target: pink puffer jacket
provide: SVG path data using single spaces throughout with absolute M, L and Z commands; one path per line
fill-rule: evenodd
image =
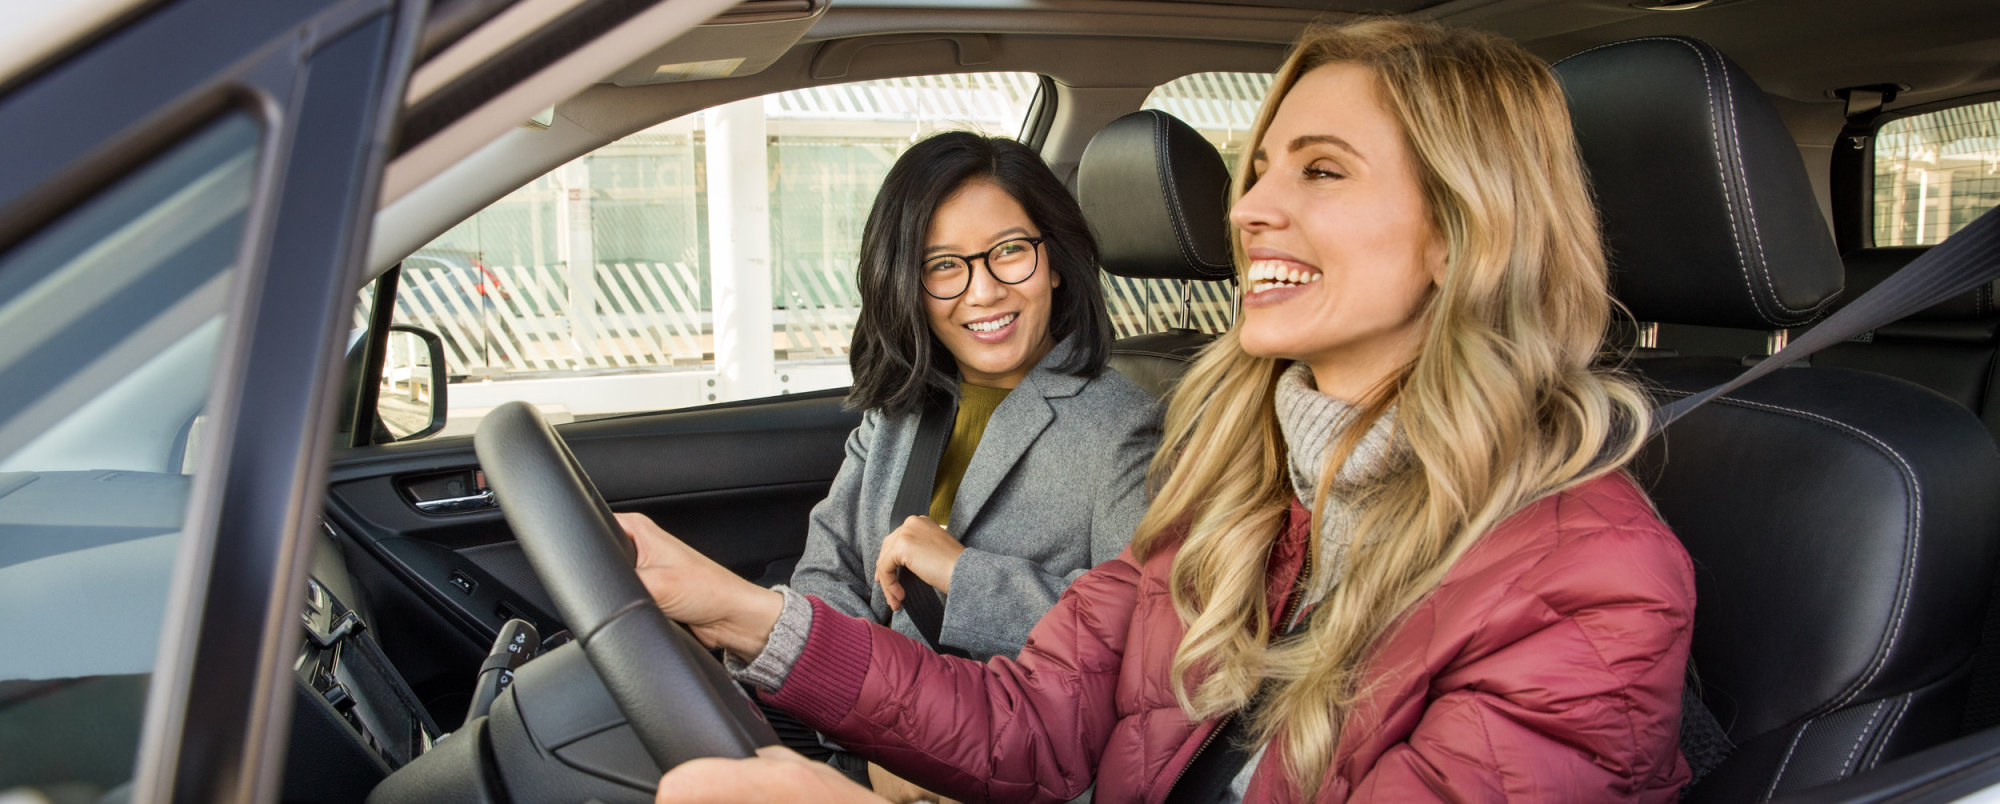
M 1618 473 L 1536 502 L 1489 533 L 1454 568 L 1440 588 L 1388 635 L 1368 667 L 1365 700 L 1346 717 L 1344 735 L 1317 801 L 1673 801 L 1689 772 L 1675 744 L 1694 600 L 1691 560 L 1628 477 Z M 997 657 L 984 664 L 938 655 L 893 631 L 840 614 L 816 602 L 808 644 L 779 691 L 765 696 L 848 747 L 932 790 L 971 800 L 1055 802 L 1074 797 L 1095 781 L 1095 802 L 1160 802 L 1217 724 L 1189 722 L 1168 687 L 1170 661 L 1183 631 L 1164 584 L 1175 551 L 1166 549 L 1140 565 L 1129 551 L 1080 578 L 1037 625 L 1017 661 Z M 1279 602 L 1298 582 L 1309 518 L 1295 503 L 1286 531 L 1274 544 L 1266 593 Z M 1248 802 L 1294 802 L 1274 747 L 1253 774 Z

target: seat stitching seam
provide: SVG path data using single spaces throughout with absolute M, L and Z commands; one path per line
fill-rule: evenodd
M 1886 747 L 1886 743 L 1889 737 L 1893 736 L 1901 721 L 1913 705 L 1915 690 L 1900 696 L 1902 704 L 1881 734 L 1883 735 L 1883 742 L 1867 761 L 1867 766 L 1871 768 L 1880 761 L 1881 754 Z
M 1728 178 L 1731 172 L 1723 160 L 1721 136 L 1716 105 L 1714 81 L 1704 52 L 1685 39 L 1673 37 L 1645 37 L 1599 46 L 1568 57 L 1556 63 L 1558 65 L 1591 52 L 1632 42 L 1651 41 L 1669 42 L 1683 46 L 1695 53 L 1697 63 L 1704 75 L 1704 98 L 1709 108 L 1708 121 L 1710 125 L 1713 156 L 1719 173 L 1723 175 L 1721 194 L 1725 203 L 1739 270 L 1747 286 L 1753 288 L 1749 298 L 1757 314 L 1767 323 L 1778 325 L 1754 290 L 1755 281 L 1751 276 L 1747 263 L 1748 257 L 1737 220 L 1736 207 Z
M 1884 699 L 1876 702 L 1869 719 L 1857 736 L 1855 742 L 1843 763 L 1838 779 L 1846 778 L 1849 774 L 1855 757 L 1859 752 L 1862 746 L 1867 740 L 1888 701 Z
M 1780 411 L 1817 421 L 1865 440 L 1890 456 L 1901 469 L 1912 495 L 1912 525 L 1906 531 L 1905 564 L 1899 578 L 1899 588 L 1894 617 L 1887 638 L 1878 649 L 1863 677 L 1853 684 L 1847 692 L 1826 711 L 1845 706 L 1878 676 L 1897 640 L 1907 611 L 1909 598 L 1917 568 L 1918 550 L 1920 546 L 1923 508 L 1921 483 L 1907 460 L 1895 449 L 1871 434 L 1849 425 L 1818 414 L 1778 405 L 1732 398 L 1717 400 L 1729 404 Z
M 1736 173 L 1740 174 L 1740 187 L 1748 220 L 1747 225 L 1755 251 L 1755 261 L 1773 305 L 1786 312 L 1796 314 L 1810 308 L 1793 308 L 1780 297 L 1771 272 L 1770 259 L 1761 240 L 1761 229 L 1752 193 L 1747 164 L 1742 152 L 1743 130 L 1737 120 L 1736 105 L 1733 101 L 1733 86 L 1726 61 L 1711 46 L 1710 51 L 1717 59 L 1724 89 L 1723 98 L 1731 129 L 1736 135 L 1730 138 L 1730 144 L 1736 158 Z
M 1168 152 L 1168 138 L 1169 130 L 1166 113 L 1154 109 L 1152 115 L 1156 137 L 1157 173 L 1166 196 L 1162 199 L 1174 218 L 1174 231 L 1177 247 L 1181 252 L 1185 261 L 1205 269 L 1220 270 L 1226 266 L 1210 264 L 1193 250 L 1192 234 L 1186 223 L 1185 212 L 1177 202 L 1178 193 Z
M 1766 799 L 1774 797 L 1797 747 L 1810 723 L 1801 725 L 1795 734 L 1774 777 L 1764 797 Z
M 1751 291 L 1751 301 L 1759 316 L 1772 325 L 1777 323 L 1764 308 L 1763 300 L 1755 293 L 1756 280 L 1750 275 L 1750 255 L 1738 223 L 1737 206 L 1732 190 L 1734 173 L 1723 158 L 1722 148 L 1721 115 L 1718 111 L 1715 85 L 1706 54 L 1692 44 L 1681 40 L 1668 40 L 1678 42 L 1695 53 L 1697 62 L 1704 74 L 1705 98 L 1709 107 L 1709 120 L 1716 164 L 1722 180 L 1721 193 L 1724 200 L 1740 272 Z M 1721 99 L 1723 106 L 1730 105 L 1726 96 Z M 1733 113 L 1730 119 L 1733 132 L 1734 122 Z

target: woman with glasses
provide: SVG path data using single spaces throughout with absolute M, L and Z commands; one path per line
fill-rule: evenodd
M 934 649 L 982 659 L 1017 654 L 1032 627 L 1076 577 L 1123 550 L 1145 510 L 1144 478 L 1160 434 L 1152 396 L 1106 367 L 1112 331 L 1097 269 L 1096 246 L 1076 201 L 1035 152 L 1015 141 L 950 131 L 922 140 L 902 155 L 888 173 L 864 228 L 858 278 L 862 307 L 850 351 L 854 380 L 847 403 L 865 411 L 827 498 L 812 511 L 806 547 L 789 585 L 846 614 L 886 624 L 918 640 L 925 639 L 905 603 L 904 579 L 915 575 L 943 599 Z M 928 461 L 911 459 L 920 423 L 925 415 L 950 417 L 950 433 L 937 459 L 923 516 L 893 510 L 907 473 L 933 471 Z M 877 775 L 884 793 L 894 783 Z

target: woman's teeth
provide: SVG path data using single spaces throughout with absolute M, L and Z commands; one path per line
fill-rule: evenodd
M 1284 261 L 1272 260 L 1261 260 L 1250 263 L 1248 274 L 1250 292 L 1256 293 L 1277 288 L 1304 285 L 1317 281 L 1321 276 L 1321 272 L 1311 269 L 1294 267 Z
M 1011 323 L 1017 318 L 1019 314 L 1010 314 L 1003 317 L 981 322 L 970 323 L 963 326 L 973 331 L 985 333 L 996 331 Z

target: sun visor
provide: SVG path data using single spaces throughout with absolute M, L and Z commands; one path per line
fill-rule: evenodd
M 606 82 L 625 87 L 752 75 L 766 69 L 802 38 L 828 7 L 828 0 L 747 0 L 610 76 Z

